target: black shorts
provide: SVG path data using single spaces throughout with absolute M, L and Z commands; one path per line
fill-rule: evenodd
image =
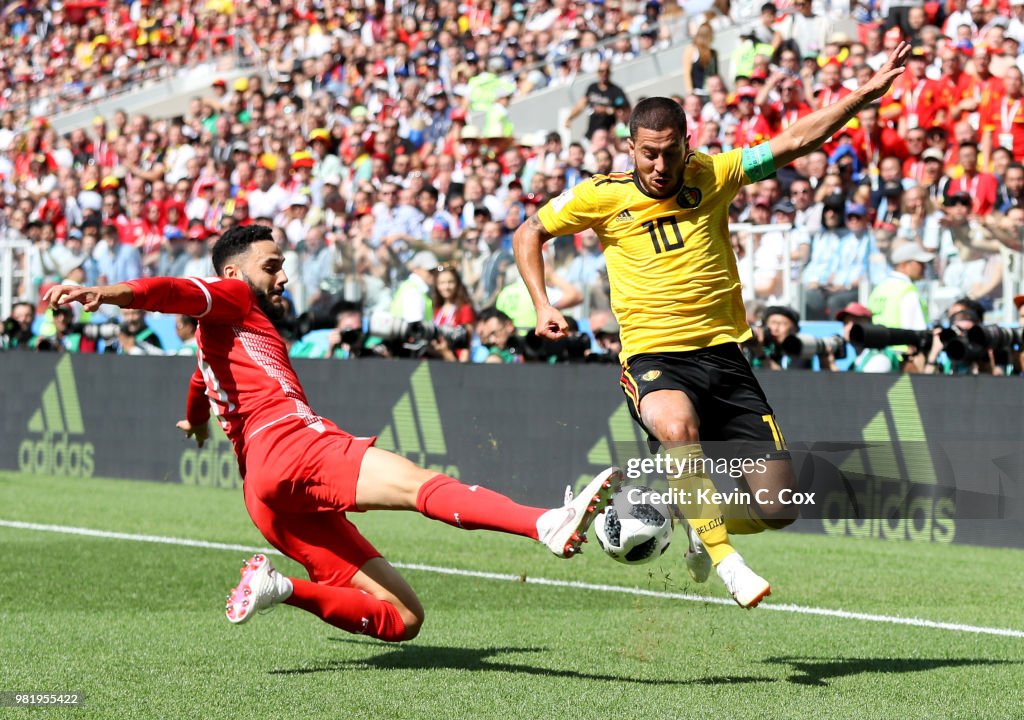
M 696 409 L 700 422 L 700 442 L 733 446 L 729 454 L 748 456 L 758 455 L 781 459 L 789 457 L 784 437 L 775 420 L 773 411 L 748 362 L 737 344 L 725 344 L 692 351 L 634 355 L 623 368 L 620 383 L 628 399 L 627 405 L 633 418 L 647 434 L 653 451 L 658 447 L 658 440 L 642 422 L 639 408 L 642 398 L 649 393 L 660 390 L 679 390 L 687 395 Z M 705 446 L 705 453 L 719 455 Z

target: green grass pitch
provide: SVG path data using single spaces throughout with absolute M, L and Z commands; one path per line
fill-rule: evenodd
M 242 627 L 231 626 L 223 616 L 223 600 L 245 553 L 0 527 L 0 691 L 81 691 L 86 697 L 84 708 L 38 710 L 47 716 L 81 718 L 513 718 L 517 720 L 577 718 L 1012 718 L 1024 716 L 1024 639 L 723 605 L 406 570 L 428 613 L 422 634 L 410 644 L 391 645 L 343 633 L 294 608 L 280 607 Z M 1000 628 L 1024 629 L 1024 556 L 1020 551 L 831 538 L 782 532 L 738 540 L 747 560 L 773 583 L 772 602 Z M 248 545 L 266 545 L 247 517 L 238 492 L 124 481 L 42 478 L 0 472 L 0 519 Z M 688 580 L 678 545 L 653 565 L 631 568 L 615 564 L 590 543 L 582 557 L 562 562 L 526 540 L 479 532 L 464 532 L 409 514 L 377 512 L 353 518 L 365 534 L 393 561 L 725 597 L 716 577 L 699 587 Z M 37 711 L 0 708 L 0 717 L 28 717 Z M 302 573 L 292 561 L 276 559 L 287 573 Z

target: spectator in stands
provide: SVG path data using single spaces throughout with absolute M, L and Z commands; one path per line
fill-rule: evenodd
M 114 284 L 137 278 L 142 276 L 142 269 L 141 256 L 138 249 L 132 245 L 121 243 L 117 227 L 111 224 L 105 224 L 100 231 L 101 243 L 96 247 L 95 254 L 99 276 L 99 282 L 103 284 Z
M 468 333 L 472 333 L 476 318 L 469 294 L 454 265 L 440 265 L 434 269 L 435 277 L 432 293 L 433 323 L 440 327 L 464 327 Z M 439 338 L 432 342 L 432 350 L 445 360 L 456 360 L 464 362 L 469 359 L 469 349 L 453 349 L 445 339 Z
M 585 137 L 589 140 L 597 129 L 611 130 L 615 123 L 615 112 L 617 108 L 628 107 L 629 102 L 623 89 L 611 81 L 611 65 L 609 61 L 603 61 L 598 68 L 596 81 L 587 87 L 584 94 L 571 109 L 567 118 L 565 128 L 570 128 L 573 120 L 585 110 L 589 110 Z
M 690 44 L 684 48 L 682 57 L 683 85 L 685 95 L 689 96 L 696 92 L 705 92 L 706 77 L 719 74 L 718 57 L 717 52 L 712 46 L 714 38 L 711 26 L 706 23 L 699 27 Z

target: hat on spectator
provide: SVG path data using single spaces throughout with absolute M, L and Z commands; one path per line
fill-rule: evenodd
M 71 255 L 66 257 L 60 264 L 58 268 L 59 273 L 64 277 L 68 276 L 71 272 L 80 267 L 84 264 L 88 257 L 85 253 L 78 255 Z
M 205 226 L 200 223 L 197 223 L 188 228 L 187 236 L 189 240 L 205 240 L 208 236 L 208 232 Z
M 1023 304 L 1024 306 L 1024 294 L 1018 295 L 1013 298 L 1013 302 L 1018 311 Z M 1022 4 L 1024 4 L 1024 0 L 1022 0 Z
M 522 196 L 522 201 L 525 203 L 529 203 L 539 205 L 545 203 L 545 198 L 543 194 L 530 192 L 532 193 L 527 193 Z
M 78 202 L 80 207 L 83 211 L 88 210 L 95 212 L 99 212 L 102 208 L 102 198 L 99 193 L 89 190 L 91 191 L 84 191 L 78 195 Z
M 349 117 L 353 120 L 360 119 L 364 119 L 368 117 L 368 110 L 365 106 L 361 105 L 357 105 L 350 110 Z
M 289 206 L 310 206 L 310 199 L 308 195 L 303 194 L 299 193 L 295 193 L 290 197 L 289 202 Z
M 751 73 L 749 77 L 752 80 L 766 80 L 768 76 L 767 70 L 763 68 L 755 68 Z
M 242 77 L 236 79 L 233 84 L 233 87 L 236 92 L 247 92 L 249 85 L 249 81 L 246 77 Z
M 246 142 L 239 140 L 232 144 L 231 148 L 232 152 L 240 152 L 249 153 L 249 148 Z
M 758 92 L 756 89 L 751 86 L 747 85 L 737 89 L 735 93 L 737 100 L 744 99 L 753 99 L 757 96 Z
M 84 236 L 82 232 L 78 227 L 73 227 L 68 230 L 67 235 L 68 239 L 80 239 Z
M 436 256 L 430 250 L 421 250 L 414 255 L 407 265 L 410 270 L 433 270 L 438 267 L 439 262 Z
M 311 154 L 306 151 L 299 151 L 291 154 L 291 160 L 293 168 L 311 168 L 314 166 L 315 162 Z
M 325 128 L 316 128 L 310 132 L 309 139 L 310 142 L 317 141 L 329 141 L 330 137 L 329 131 Z
M 753 205 L 758 206 L 770 207 L 770 204 L 768 196 L 762 194 L 758 194 L 755 198 Z
M 924 161 L 934 160 L 940 162 L 940 163 L 944 161 L 944 156 L 942 152 L 936 148 L 927 148 L 921 155 L 921 159 Z
M 762 321 L 766 322 L 768 318 L 774 315 L 781 315 L 791 320 L 795 325 L 799 326 L 800 320 L 800 315 L 794 309 L 787 306 L 771 306 L 766 308 L 763 315 Z
M 457 121 L 461 122 L 465 122 L 467 113 L 465 109 L 460 107 L 452 110 L 451 115 L 451 119 L 453 122 Z
M 914 242 L 908 242 L 894 250 L 891 255 L 890 259 L 892 266 L 897 266 L 905 262 L 914 261 L 925 263 L 932 261 L 935 257 L 935 255 L 925 250 Z
M 487 62 L 487 69 L 493 73 L 502 73 L 508 68 L 503 57 L 499 56 L 491 56 Z
M 223 78 L 218 78 L 218 79 L 213 80 L 212 87 L 226 87 L 226 82 Z
M 774 212 L 780 212 L 786 214 L 792 214 L 796 212 L 796 207 L 791 201 L 784 199 L 775 203 L 771 210 Z
M 326 185 L 340 186 L 342 182 L 342 177 L 336 174 L 331 175 L 327 176 L 323 179 L 323 184 Z
M 865 205 L 858 203 L 848 202 L 845 209 L 847 216 L 854 215 L 865 217 L 867 213 Z
M 858 317 L 871 319 L 873 315 L 872 311 L 863 305 L 857 302 L 851 302 L 835 315 L 835 320 L 842 322 L 848 317 Z
M 270 153 L 262 153 L 257 162 L 257 166 L 272 171 L 276 169 L 278 162 L 278 158 L 276 154 Z
M 186 236 L 181 229 L 176 226 L 171 225 L 166 227 L 164 232 L 165 238 L 171 241 L 182 239 Z
M 460 139 L 465 140 L 479 140 L 481 137 L 481 133 L 480 129 L 472 125 L 467 125 L 461 129 Z
M 102 178 L 100 185 L 101 190 L 117 189 L 120 184 L 118 178 L 112 175 L 109 175 Z

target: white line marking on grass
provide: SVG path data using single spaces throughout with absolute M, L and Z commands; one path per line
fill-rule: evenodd
M 763 610 L 832 617 L 870 622 L 930 628 L 958 632 L 1024 638 L 1024 630 L 979 626 L 956 623 L 940 622 L 917 618 L 873 614 L 787 604 L 763 603 L 757 609 Z M 111 539 L 221 550 L 235 550 L 250 553 L 283 554 L 276 550 L 255 546 L 212 542 L 183 538 L 115 532 L 79 527 L 0 520 L 0 527 Z M 657 591 L 638 588 L 536 577 L 526 577 L 525 584 L 624 594 L 732 606 L 734 601 L 724 598 L 708 597 L 694 594 Z M 450 568 L 414 563 L 392 562 L 396 568 L 447 575 L 511 582 L 524 582 L 520 575 Z

